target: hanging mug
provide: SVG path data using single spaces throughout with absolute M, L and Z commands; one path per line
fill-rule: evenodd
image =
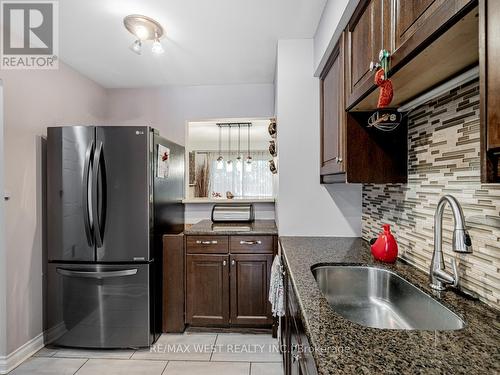
M 269 150 L 270 154 L 274 157 L 278 156 L 277 155 L 277 149 L 276 144 L 274 140 L 272 140 L 270 141 Z
M 275 119 L 271 119 L 270 126 L 269 124 L 268 131 L 272 138 L 276 138 L 277 128 L 276 124 L 276 120 Z
M 276 174 L 277 172 L 277 170 L 274 160 L 270 160 L 269 162 L 269 166 L 270 170 L 272 173 L 272 174 Z

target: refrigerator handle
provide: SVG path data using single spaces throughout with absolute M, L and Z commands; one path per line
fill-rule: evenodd
M 92 186 L 92 206 L 94 226 L 95 242 L 97 247 L 103 247 L 103 241 L 104 227 L 106 208 L 106 201 L 105 174 L 102 157 L 103 143 L 99 142 L 96 148 L 95 154 L 94 154 Z M 101 194 L 99 194 L 99 184 L 101 184 Z M 102 223 L 99 214 L 99 208 L 102 216 Z
M 136 269 L 130 269 L 110 271 L 83 271 L 66 269 L 57 267 L 56 272 L 64 276 L 72 277 L 89 278 L 95 278 L 100 279 L 116 277 L 131 276 L 137 274 L 138 270 Z
M 82 203 L 83 207 L 84 223 L 87 240 L 89 246 L 93 246 L 94 244 L 90 215 L 89 194 L 89 184 L 91 169 L 91 159 L 94 149 L 95 145 L 93 139 L 86 150 L 83 177 L 82 185 L 83 195 Z

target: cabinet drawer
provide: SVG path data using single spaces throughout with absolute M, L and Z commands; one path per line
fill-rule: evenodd
M 187 253 L 193 254 L 202 254 L 206 253 L 215 254 L 224 254 L 228 253 L 229 247 L 229 242 L 227 236 L 187 236 L 186 243 L 186 247 Z
M 274 253 L 274 236 L 231 236 L 230 243 L 230 249 L 231 253 Z

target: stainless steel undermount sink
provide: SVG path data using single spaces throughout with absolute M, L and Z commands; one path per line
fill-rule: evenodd
M 321 291 L 335 311 L 346 319 L 364 326 L 382 329 L 430 330 L 458 330 L 463 328 L 467 325 L 461 318 L 437 301 L 410 283 L 391 271 L 379 268 L 366 266 L 318 266 L 313 268 L 312 272 Z

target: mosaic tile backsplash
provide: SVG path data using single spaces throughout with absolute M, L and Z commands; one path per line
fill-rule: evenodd
M 449 268 L 450 256 L 457 256 L 462 288 L 476 295 L 483 301 L 496 309 L 500 309 L 500 184 L 480 184 L 480 159 L 479 84 L 475 81 L 455 89 L 410 113 L 408 124 L 409 159 L 407 184 L 364 184 L 363 189 L 363 213 L 362 236 L 367 240 L 378 236 L 383 223 L 390 224 L 399 245 L 399 256 L 428 273 L 433 250 L 434 212 L 440 197 L 445 194 L 451 194 L 459 200 L 462 206 L 473 244 L 473 254 L 458 254 L 451 251 L 453 220 L 450 208 L 446 207 L 443 225 L 443 247 L 445 254 L 445 262 Z

